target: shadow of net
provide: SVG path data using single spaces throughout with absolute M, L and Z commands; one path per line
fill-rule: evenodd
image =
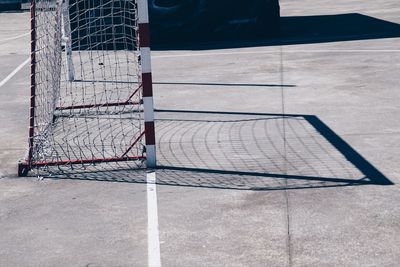
M 146 175 L 148 171 L 145 169 L 145 165 L 138 169 L 138 163 L 134 162 L 125 161 L 123 162 L 108 162 L 92 164 L 62 165 L 45 167 L 33 169 L 32 173 L 30 173 L 30 176 L 35 176 L 39 178 L 54 179 L 67 179 L 91 181 L 115 182 L 138 183 L 146 183 Z
M 315 116 L 297 115 L 263 114 L 181 111 L 156 111 L 156 130 L 158 163 L 157 174 L 157 183 L 161 185 L 242 190 L 273 190 L 349 186 L 372 184 L 390 184 L 392 183 Z M 45 171 L 44 177 L 101 181 L 139 183 L 146 183 L 146 169 L 138 168 L 138 162 L 115 162 L 87 165 L 49 167 Z M 34 175 L 42 177 L 43 173 L 38 172 Z
M 354 185 L 373 184 L 374 180 L 366 175 L 361 162 L 352 162 L 351 153 L 356 151 L 347 151 L 332 142 L 332 136 L 327 138 L 316 123 L 311 121 L 307 116 L 295 115 L 284 116 L 277 114 L 245 114 L 229 113 L 165 111 L 157 113 L 157 124 L 156 122 L 158 157 L 157 184 L 228 189 L 247 190 L 271 190 L 345 186 Z

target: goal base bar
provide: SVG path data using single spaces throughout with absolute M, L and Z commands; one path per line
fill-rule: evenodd
M 116 162 L 130 161 L 145 160 L 147 156 L 135 156 L 133 157 L 126 157 L 104 158 L 99 158 L 79 160 L 71 160 L 59 161 L 43 162 L 29 163 L 28 161 L 20 162 L 18 165 L 18 175 L 19 177 L 23 177 L 27 176 L 30 170 L 35 167 L 54 166 L 85 164 L 107 163 Z
M 57 107 L 56 110 L 68 110 L 79 109 L 92 108 L 101 107 L 99 108 L 106 107 L 125 106 L 128 105 L 139 105 L 143 103 L 141 102 L 127 102 L 123 103 L 115 102 L 111 102 L 113 103 L 96 104 L 78 105 L 69 106 L 65 106 Z

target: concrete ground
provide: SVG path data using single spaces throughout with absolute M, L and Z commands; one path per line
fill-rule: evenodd
M 165 50 L 153 51 L 153 58 L 159 163 L 163 167 L 156 171 L 157 185 L 160 261 L 163 266 L 397 266 L 400 261 L 400 108 L 399 100 L 400 54 L 400 7 L 396 0 L 368 1 L 297 1 L 281 0 L 282 14 L 285 18 L 284 40 L 238 48 L 231 42 L 226 49 Z M 154 262 L 152 246 L 154 238 L 148 224 L 154 225 L 153 211 L 148 209 L 149 186 L 144 172 L 128 172 L 106 173 L 73 179 L 16 178 L 16 163 L 25 153 L 27 136 L 29 91 L 29 68 L 26 64 L 0 88 L 0 266 L 147 266 Z M 0 83 L 29 57 L 29 13 L 0 13 Z M 283 106 L 286 114 L 293 115 L 281 117 Z

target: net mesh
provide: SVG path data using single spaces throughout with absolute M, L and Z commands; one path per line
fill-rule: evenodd
M 71 167 L 71 164 L 86 166 L 90 163 L 119 161 L 123 162 L 132 160 L 137 168 L 142 166 L 144 157 L 143 114 L 141 87 L 140 53 L 138 45 L 138 27 L 136 1 L 94 0 L 35 0 L 31 5 L 35 29 L 35 69 L 33 74 L 35 79 L 34 110 L 34 129 L 31 165 Z

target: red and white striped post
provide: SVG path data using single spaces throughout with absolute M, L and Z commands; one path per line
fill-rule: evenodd
M 139 41 L 141 60 L 141 66 L 143 98 L 145 129 L 146 148 L 147 168 L 156 168 L 156 158 L 155 137 L 154 114 L 153 92 L 152 87 L 151 59 L 150 42 L 150 37 L 149 16 L 147 0 L 137 0 L 139 29 Z

